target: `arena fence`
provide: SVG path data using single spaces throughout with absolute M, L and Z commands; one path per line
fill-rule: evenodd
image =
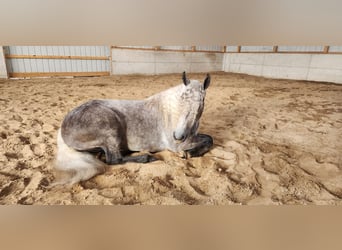
M 228 72 L 246 74 L 270 78 L 299 80 L 342 83 L 342 46 L 264 46 L 260 47 L 252 46 L 229 46 L 227 50 L 230 52 L 224 54 L 223 67 L 223 72 Z
M 225 46 L 224 48 L 224 52 L 231 53 L 278 53 L 299 54 L 342 54 L 342 46 Z
M 214 45 L 208 46 L 195 46 L 190 46 L 3 46 L 4 62 L 8 77 L 12 78 L 21 77 L 38 77 L 69 76 L 106 76 L 117 73 L 113 69 L 116 58 L 112 58 L 113 50 L 118 49 L 167 52 L 191 52 L 193 53 L 200 52 L 220 54 L 251 53 L 256 54 L 260 53 L 289 54 L 338 54 L 342 55 L 342 46 L 248 46 Z
M 5 46 L 4 48 L 8 77 L 33 77 L 56 76 L 105 76 L 110 75 L 110 50 L 108 46 Z

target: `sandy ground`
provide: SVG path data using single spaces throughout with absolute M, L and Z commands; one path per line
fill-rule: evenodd
M 56 149 L 56 132 L 65 114 L 74 107 L 90 99 L 141 99 L 180 83 L 180 74 L 157 76 L 121 76 L 94 78 L 0 80 L 0 204 L 342 204 L 342 87 L 334 84 L 266 79 L 249 76 L 224 73 L 214 73 L 207 94 L 205 110 L 201 120 L 200 132 L 210 134 L 214 139 L 214 148 L 203 157 L 186 160 L 171 152 L 159 152 L 156 156 L 163 160 L 146 164 L 130 163 L 111 167 L 106 173 L 70 187 L 49 187 L 55 178 L 51 169 Z M 204 79 L 205 74 L 189 74 L 191 79 Z

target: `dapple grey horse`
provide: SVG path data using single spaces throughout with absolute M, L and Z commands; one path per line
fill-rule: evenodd
M 143 163 L 155 160 L 149 153 L 135 156 L 129 154 L 136 151 L 153 152 L 168 150 L 175 152 L 184 152 L 186 156 L 195 157 L 200 156 L 209 151 L 213 144 L 212 136 L 197 133 L 200 118 L 203 113 L 206 90 L 211 82 L 209 73 L 203 83 L 196 80 L 189 80 L 183 71 L 182 84 L 154 95 L 144 100 L 91 100 L 70 111 L 63 120 L 62 125 L 58 132 L 57 143 L 58 148 L 55 164 L 55 168 L 62 171 L 73 172 L 73 176 L 68 182 L 73 183 L 90 178 L 97 174 L 105 171 L 106 166 L 130 161 Z M 101 153 L 105 155 L 105 161 L 98 157 Z

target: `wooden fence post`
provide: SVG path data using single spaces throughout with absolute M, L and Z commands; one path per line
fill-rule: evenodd
M 330 46 L 324 46 L 324 52 L 325 54 L 329 53 Z

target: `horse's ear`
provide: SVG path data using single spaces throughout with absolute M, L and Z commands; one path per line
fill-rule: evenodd
M 209 73 L 208 75 L 207 73 L 207 76 L 204 81 L 204 89 L 207 89 L 209 87 L 211 78 Z
M 182 77 L 182 78 L 184 85 L 188 85 L 190 82 L 188 78 L 187 80 L 186 73 L 184 70 Z

